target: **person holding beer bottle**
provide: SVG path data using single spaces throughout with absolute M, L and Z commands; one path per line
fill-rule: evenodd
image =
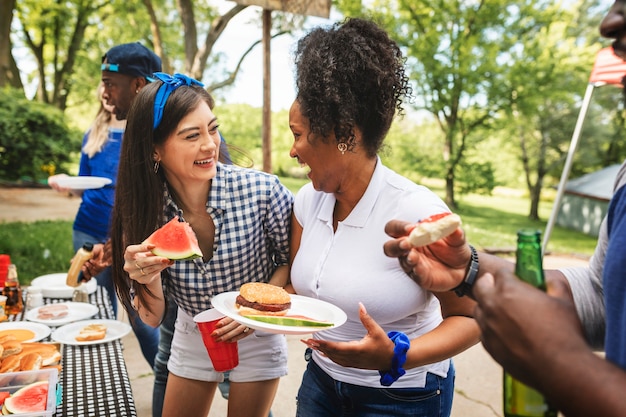
M 460 286 L 477 301 L 475 317 L 481 329 L 481 340 L 487 350 L 510 374 L 544 394 L 549 401 L 568 417 L 597 416 L 609 417 L 626 415 L 626 398 L 623 394 L 626 381 L 626 288 L 622 283 L 626 272 L 626 161 L 617 175 L 614 194 L 602 226 L 597 246 L 588 268 L 572 268 L 545 271 L 547 294 L 519 280 L 515 274 L 513 263 L 486 253 L 479 253 L 479 274 L 473 286 L 463 281 L 470 251 L 461 229 L 423 250 L 411 249 L 406 238 L 408 223 L 394 219 L 387 224 L 386 231 L 394 239 L 385 243 L 384 250 L 388 256 L 399 258 L 402 265 L 421 286 L 431 290 L 444 291 Z M 614 39 L 613 47 L 617 55 L 626 58 L 626 0 L 617 0 L 601 23 L 600 31 L 603 36 Z M 594 348 L 605 348 L 605 358 L 595 354 Z
M 479 274 L 473 285 L 464 281 L 470 250 L 461 228 L 446 238 L 419 250 L 411 249 L 406 238 L 408 223 L 398 220 L 389 221 L 385 230 L 393 239 L 385 243 L 384 250 L 389 257 L 398 257 L 403 268 L 422 286 L 429 290 L 444 291 L 460 287 L 478 302 L 474 316 L 481 329 L 481 339 L 485 348 L 510 374 L 544 394 L 549 401 L 568 417 L 598 416 L 609 417 L 626 415 L 626 303 L 626 195 L 626 161 L 621 167 L 615 182 L 615 191 L 601 229 L 596 249 L 588 268 L 569 268 L 545 271 L 547 294 L 522 281 L 515 275 L 513 263 L 486 253 L 479 253 Z M 616 54 L 626 60 L 626 0 L 616 0 L 602 22 L 599 30 L 604 37 L 614 39 L 613 48 Z M 605 358 L 595 353 L 599 348 L 605 349 Z

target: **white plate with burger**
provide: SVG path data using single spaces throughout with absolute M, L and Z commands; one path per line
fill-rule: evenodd
M 94 316 L 99 311 L 98 307 L 92 304 L 81 302 L 65 302 L 50 304 L 35 308 L 26 312 L 25 317 L 27 320 L 45 324 L 49 326 L 59 326 L 76 321 L 88 319 Z
M 251 328 L 271 333 L 297 335 L 308 334 L 337 327 L 345 323 L 347 316 L 341 309 L 327 302 L 307 297 L 289 294 L 280 288 L 267 284 L 253 283 L 243 285 L 239 292 L 228 292 L 217 295 L 211 300 L 213 307 L 221 313 L 230 318 Z M 264 289 L 268 289 L 274 294 L 266 294 Z M 242 299 L 239 295 L 247 297 Z
M 115 320 L 96 319 L 92 320 L 83 320 L 70 323 L 56 329 L 51 335 L 52 340 L 63 344 L 72 345 L 90 345 L 110 342 L 121 338 L 127 335 L 131 330 L 131 326 L 121 321 Z
M 41 288 L 43 297 L 50 298 L 72 298 L 74 292 L 77 288 L 66 285 L 67 272 L 56 273 L 39 276 L 31 281 L 31 286 L 37 286 Z M 94 293 L 97 289 L 97 283 L 96 279 L 92 279 L 81 284 L 82 288 L 89 294 Z

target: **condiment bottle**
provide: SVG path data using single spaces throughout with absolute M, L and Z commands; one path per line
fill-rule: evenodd
M 26 303 L 26 310 L 30 310 L 44 305 L 43 299 L 42 288 L 35 286 L 31 286 L 27 288 Z
M 19 283 L 17 271 L 15 264 L 10 264 L 8 269 L 7 278 L 1 295 L 7 296 L 5 313 L 8 315 L 22 313 L 23 307 L 22 291 Z
M 520 382 L 504 371 L 503 382 L 503 404 L 505 417 L 557 417 L 558 411 L 548 404 L 544 396 L 534 389 Z M 545 291 L 546 287 L 542 262 L 541 243 L 541 232 L 537 230 L 531 230 L 521 229 L 518 233 L 515 274 L 522 280 L 536 287 Z
M 92 249 L 93 251 L 93 243 L 85 243 L 82 247 L 78 249 L 75 255 L 72 259 L 72 262 L 66 278 L 66 285 L 73 287 L 77 287 L 80 283 L 81 279 L 81 269 L 84 263 L 91 259 L 93 256 Z

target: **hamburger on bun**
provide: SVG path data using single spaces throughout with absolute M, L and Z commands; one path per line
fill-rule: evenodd
M 281 316 L 285 315 L 291 306 L 291 299 L 289 294 L 281 287 L 265 283 L 246 283 L 240 287 L 240 292 L 236 299 L 236 306 L 242 316 L 251 315 L 260 315 Z
M 419 247 L 431 244 L 449 235 L 457 229 L 461 224 L 461 218 L 456 214 L 448 212 L 433 215 L 425 219 L 419 221 L 409 235 L 409 241 L 413 247 Z

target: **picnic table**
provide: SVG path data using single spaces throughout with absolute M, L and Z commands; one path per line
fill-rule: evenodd
M 118 417 L 137 416 L 130 380 L 123 355 L 123 346 L 121 338 L 104 343 L 85 345 L 63 344 L 61 348 L 62 360 L 62 369 L 59 375 L 59 383 L 62 388 L 62 400 L 56 410 L 55 417 L 81 416 Z M 115 319 L 109 297 L 105 288 L 98 286 L 96 291 L 89 295 L 89 302 L 99 308 L 93 319 Z M 49 304 L 69 301 L 66 299 L 44 298 L 44 303 Z M 24 312 L 9 317 L 10 322 L 24 320 Z M 43 341 L 51 341 L 49 336 Z

